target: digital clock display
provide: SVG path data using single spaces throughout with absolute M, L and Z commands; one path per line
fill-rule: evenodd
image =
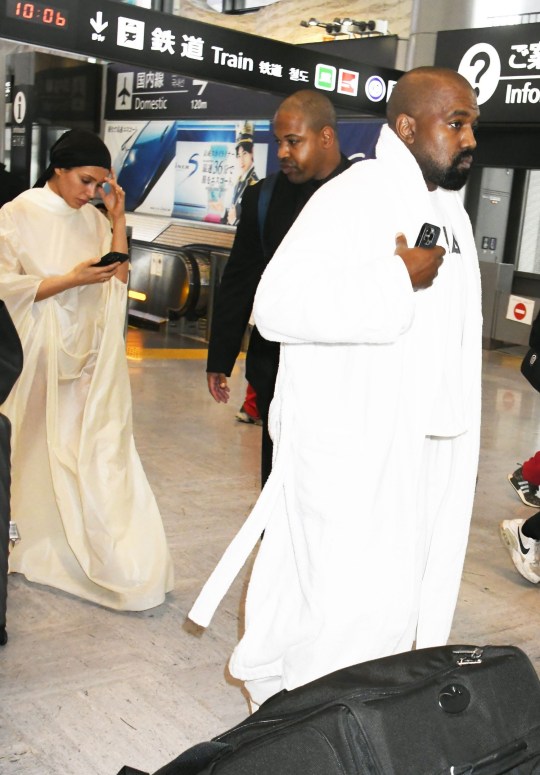
M 69 11 L 54 4 L 39 2 L 27 2 L 16 0 L 7 0 L 6 13 L 7 17 L 50 27 L 56 29 L 67 29 L 69 21 Z

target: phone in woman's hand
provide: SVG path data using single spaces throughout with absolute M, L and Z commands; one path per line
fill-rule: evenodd
M 99 267 L 105 267 L 117 262 L 122 263 L 129 259 L 129 254 L 113 251 L 111 251 L 103 256 L 100 261 L 92 266 Z

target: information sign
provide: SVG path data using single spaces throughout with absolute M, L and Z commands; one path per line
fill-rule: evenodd
M 438 33 L 435 64 L 458 70 L 471 84 L 476 92 L 481 114 L 481 126 L 487 123 L 502 124 L 538 123 L 540 104 L 540 23 L 525 24 L 443 32 Z

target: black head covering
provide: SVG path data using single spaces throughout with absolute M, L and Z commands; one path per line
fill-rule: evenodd
M 48 180 L 53 176 L 55 167 L 69 169 L 82 166 L 95 166 L 104 168 L 108 170 L 111 168 L 111 157 L 108 148 L 96 134 L 82 129 L 73 129 L 64 133 L 53 145 L 50 150 L 50 164 L 34 185 L 34 187 L 43 187 Z

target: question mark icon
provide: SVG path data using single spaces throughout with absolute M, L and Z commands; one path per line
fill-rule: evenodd
M 490 61 L 489 55 L 484 52 L 478 52 L 472 59 L 470 63 L 471 68 L 474 68 L 475 64 L 482 63 L 482 66 L 478 70 L 475 76 L 474 81 L 474 90 L 479 97 L 480 93 L 480 86 L 479 84 L 482 77 L 489 69 Z
M 493 46 L 487 43 L 478 43 L 469 48 L 462 58 L 457 71 L 468 80 L 477 96 L 478 105 L 485 103 L 495 92 L 499 82 L 501 71 L 501 67 L 499 54 Z

